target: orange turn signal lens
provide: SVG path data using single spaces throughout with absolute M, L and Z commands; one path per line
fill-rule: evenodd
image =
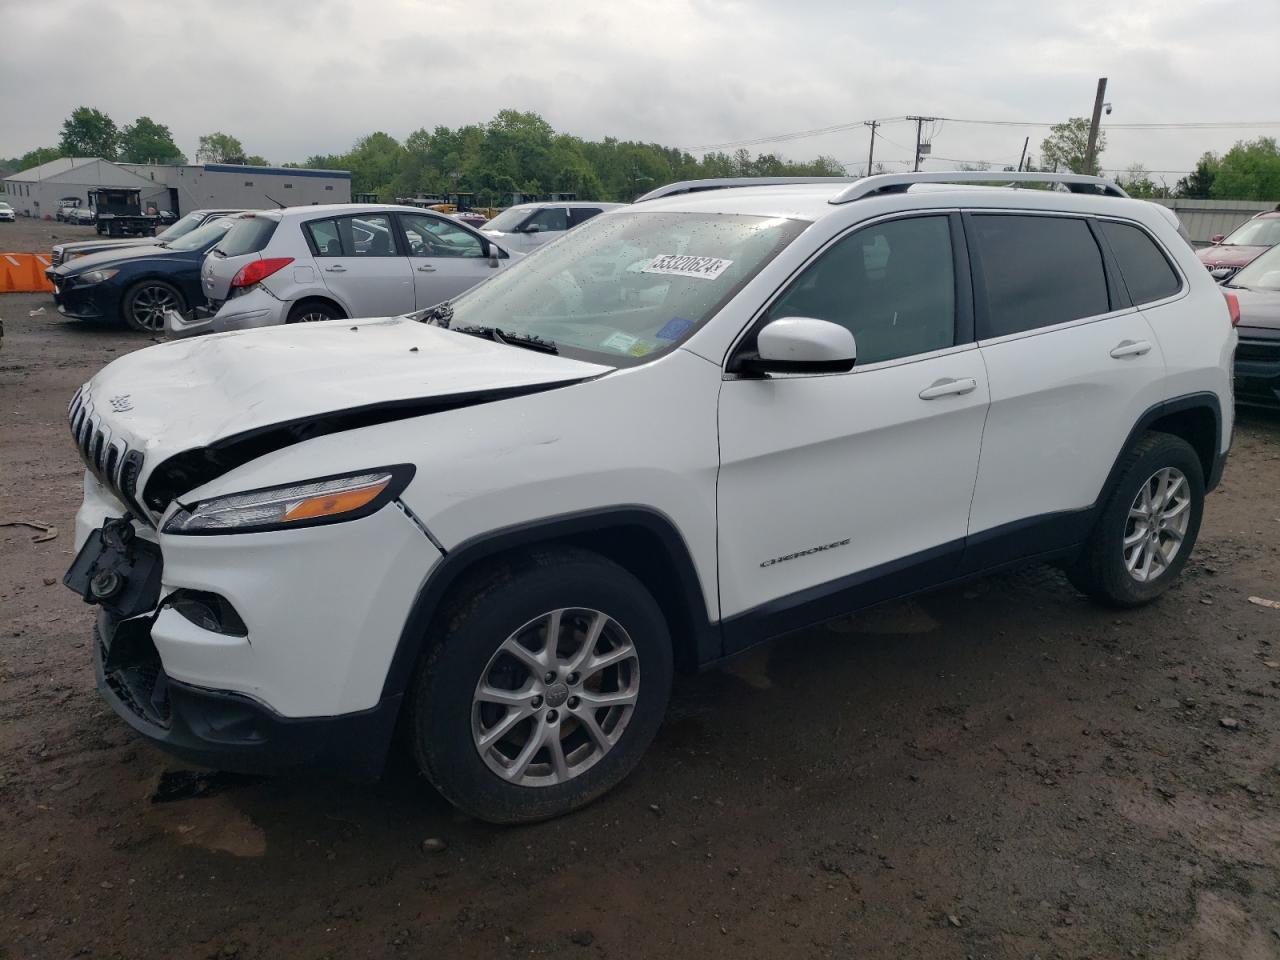
M 313 496 L 293 502 L 286 509 L 280 522 L 286 522 L 335 516 L 359 509 L 372 501 L 385 490 L 392 479 L 388 476 L 378 483 L 359 489 Z

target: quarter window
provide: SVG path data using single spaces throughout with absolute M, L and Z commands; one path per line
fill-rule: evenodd
M 1086 221 L 1078 218 L 1012 215 L 977 215 L 970 218 L 974 236 L 970 237 L 978 253 L 985 282 L 986 317 L 979 316 L 979 339 L 991 339 L 1103 314 L 1110 309 L 1106 279 L 1101 252 Z
M 337 228 L 336 221 L 330 220 L 309 222 L 306 226 L 317 256 L 324 257 L 339 257 L 343 255 L 342 244 Z
M 947 216 L 926 216 L 891 221 L 864 228 L 838 241 L 795 280 L 768 312 L 766 320 L 788 317 L 811 317 L 840 324 L 854 333 L 858 366 L 905 357 L 954 346 L 956 309 L 954 259 Z
M 1165 255 L 1147 233 L 1137 227 L 1113 221 L 1099 221 L 1098 225 L 1111 249 L 1134 304 L 1139 305 L 1174 295 L 1181 289 L 1181 279 Z

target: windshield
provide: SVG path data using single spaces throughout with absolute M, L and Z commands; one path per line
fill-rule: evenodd
M 167 244 L 168 249 L 178 251 L 190 251 L 200 249 L 222 238 L 231 226 L 231 221 L 226 218 L 218 218 L 193 231 L 175 241 Z
M 0 201 L 0 209 L 11 209 L 11 205 L 6 202 Z
M 1236 230 L 1223 241 L 1223 245 L 1246 245 L 1273 246 L 1280 242 L 1280 218 L 1268 218 L 1251 220 Z
M 508 232 L 514 231 L 521 223 L 535 212 L 535 208 L 527 206 L 510 207 L 483 225 L 485 230 Z
M 450 328 L 494 328 L 511 337 L 535 337 L 552 342 L 564 353 L 584 353 L 586 358 L 616 366 L 649 359 L 676 346 L 701 325 L 809 224 L 805 221 L 754 216 L 701 213 L 651 213 L 631 212 L 596 218 L 508 270 L 475 287 L 454 302 Z
M 1264 253 L 1231 277 L 1226 286 L 1276 291 L 1280 291 L 1280 246 L 1276 246 Z
M 203 214 L 192 213 L 182 218 L 157 235 L 157 241 L 167 243 L 186 235 L 202 224 Z

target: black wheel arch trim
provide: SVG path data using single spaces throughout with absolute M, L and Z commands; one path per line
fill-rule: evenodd
M 620 505 L 569 513 L 507 527 L 477 535 L 446 551 L 419 591 L 408 614 L 384 681 L 382 699 L 400 695 L 407 689 L 420 654 L 430 641 L 428 633 L 440 604 L 450 588 L 476 564 L 505 553 L 551 541 L 571 542 L 591 548 L 581 540 L 585 536 L 625 528 L 638 528 L 659 538 L 674 576 L 681 615 L 693 631 L 688 644 L 677 643 L 677 663 L 688 670 L 721 657 L 720 628 L 709 619 L 705 593 L 686 542 L 673 521 L 659 510 L 640 505 Z M 681 664 L 680 648 L 687 647 L 691 657 Z M 678 625 L 671 622 L 669 610 L 664 609 L 676 638 Z
M 1118 453 L 1093 509 L 1100 509 L 1106 497 L 1118 479 L 1124 455 L 1142 434 L 1163 418 L 1173 414 L 1198 409 L 1207 409 L 1212 413 L 1214 424 L 1214 441 L 1209 460 L 1205 465 L 1205 493 L 1211 492 L 1220 481 L 1227 454 L 1223 449 L 1223 420 L 1221 402 L 1218 396 L 1211 392 L 1203 391 L 1184 395 L 1155 404 L 1143 413 L 1134 425 Z

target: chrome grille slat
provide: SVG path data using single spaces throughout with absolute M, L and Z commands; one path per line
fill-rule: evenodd
M 108 423 L 95 415 L 91 396 L 82 390 L 73 400 L 68 411 L 68 421 L 74 442 L 87 469 L 123 503 L 135 517 L 152 526 L 152 518 L 141 506 L 136 497 L 136 487 L 145 459 L 140 451 L 131 449 L 123 439 L 116 440 Z

